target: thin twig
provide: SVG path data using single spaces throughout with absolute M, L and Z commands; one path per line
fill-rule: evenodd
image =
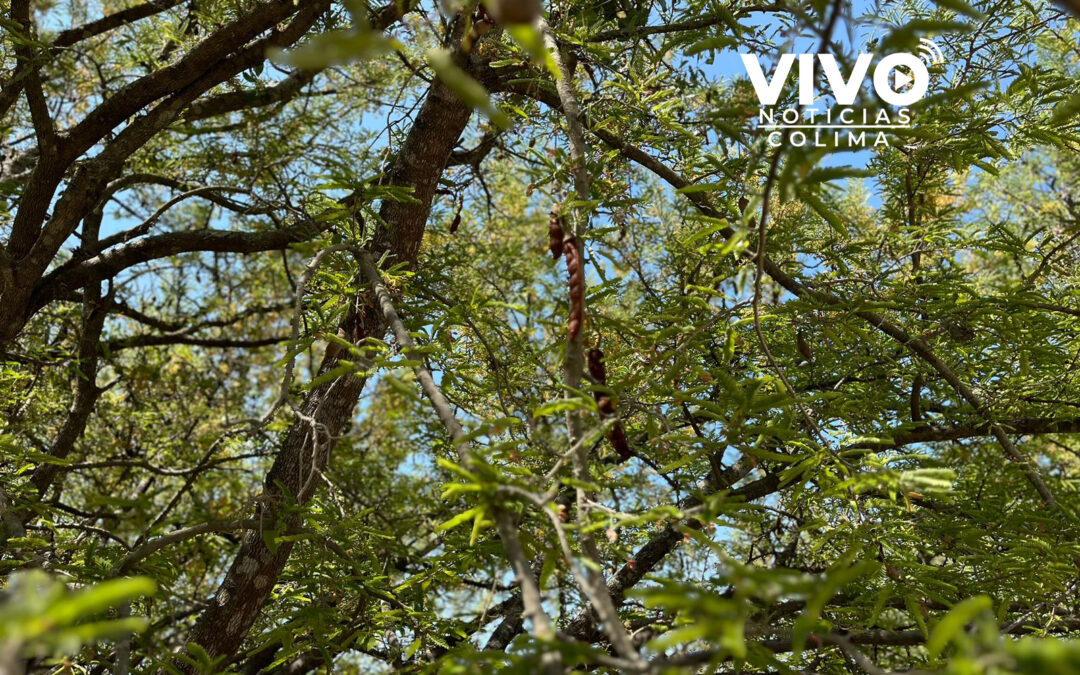
M 517 534 L 512 515 L 506 509 L 496 506 L 494 516 L 498 532 L 520 588 L 523 605 L 523 614 L 531 620 L 535 634 L 541 641 L 550 642 L 554 637 L 553 625 L 543 608 L 540 590 Z M 427 367 L 420 362 L 413 370 L 424 392 L 453 441 L 461 464 L 467 468 L 476 464 L 474 460 L 475 455 L 460 423 Z M 416 345 L 397 313 L 379 272 L 369 252 L 361 251 L 358 255 L 362 271 L 371 285 L 379 307 L 402 349 L 408 351 L 416 349 Z M 561 659 L 557 651 L 545 650 L 542 659 L 548 673 L 562 673 Z
M 576 489 L 577 517 L 580 521 L 579 536 L 581 549 L 590 562 L 585 567 L 580 585 L 596 611 L 617 652 L 622 657 L 636 663 L 641 660 L 609 594 L 606 580 L 601 570 L 601 559 L 595 539 L 588 527 L 590 510 L 588 493 L 580 486 L 590 483 L 588 444 L 581 442 L 584 436 L 582 410 L 570 409 L 565 413 L 570 442 L 578 450 L 572 454 L 575 477 L 579 483 Z M 584 266 L 584 238 L 588 222 L 588 202 L 591 196 L 591 177 L 587 164 L 587 154 L 580 107 L 573 89 L 572 74 L 563 61 L 549 25 L 542 17 L 537 17 L 535 27 L 543 37 L 545 47 L 557 66 L 559 76 L 556 81 L 556 87 L 567 124 L 576 197 L 580 204 L 572 213 L 569 237 L 577 248 L 577 258 L 580 265 Z M 569 390 L 580 390 L 584 366 L 584 331 L 581 326 L 577 331 L 568 331 L 567 348 L 564 360 L 564 382 Z

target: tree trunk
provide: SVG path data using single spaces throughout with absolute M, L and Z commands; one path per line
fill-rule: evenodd
M 388 251 L 396 262 L 415 263 L 436 187 L 452 151 L 471 116 L 471 109 L 442 83 L 433 84 L 387 178 L 390 185 L 413 187 L 415 203 L 385 201 L 379 212 L 386 226 L 376 231 L 374 247 L 376 256 Z M 299 514 L 283 519 L 282 508 L 287 500 L 279 485 L 304 502 L 311 496 L 303 491 L 313 460 L 318 468 L 325 466 L 333 440 L 352 414 L 366 380 L 355 376 L 345 376 L 316 388 L 302 405 L 303 414 L 315 420 L 320 437 L 316 452 L 310 424 L 299 420 L 290 430 L 266 478 L 259 513 L 267 529 L 297 529 L 302 522 Z M 190 637 L 213 657 L 232 657 L 252 626 L 261 607 L 285 565 L 293 544 L 281 543 L 274 552 L 267 547 L 262 532 L 254 531 L 246 533 L 239 551 L 212 602 L 197 621 Z M 386 327 L 379 311 L 367 305 L 345 327 L 356 340 L 384 335 Z M 325 372 L 335 365 L 336 357 L 329 358 L 320 369 Z M 186 672 L 194 672 L 190 667 L 180 666 Z

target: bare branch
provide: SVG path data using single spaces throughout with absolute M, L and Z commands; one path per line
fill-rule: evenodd
M 500 537 L 521 591 L 524 615 L 532 621 L 535 633 L 540 640 L 547 642 L 555 638 L 551 622 L 543 608 L 539 588 L 517 535 L 512 516 L 505 508 L 497 507 L 495 511 L 495 520 Z M 433 408 L 452 439 L 459 455 L 459 460 L 466 468 L 475 465 L 474 453 L 456 416 L 426 366 L 417 364 L 413 370 Z M 409 351 L 417 349 L 415 343 L 397 314 L 389 294 L 369 253 L 362 251 L 359 256 L 361 268 L 372 288 L 381 311 L 402 349 Z M 560 661 L 547 655 L 557 656 L 557 652 L 546 652 L 544 660 L 548 671 L 554 673 L 561 672 Z

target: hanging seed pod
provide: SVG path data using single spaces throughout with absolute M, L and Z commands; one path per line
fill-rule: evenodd
M 921 422 L 923 417 L 922 414 L 921 397 L 924 384 L 924 379 L 922 374 L 918 373 L 915 377 L 911 388 L 910 401 L 911 418 L 912 422 Z
M 563 252 L 563 243 L 565 236 L 565 232 L 561 222 L 562 220 L 557 207 L 551 210 L 549 220 L 549 249 L 552 255 L 553 259 L 557 260 Z
M 607 438 L 618 455 L 621 462 L 628 460 L 633 454 L 631 450 L 621 421 L 616 420 L 608 434 Z M 606 384 L 606 370 L 603 360 L 603 352 L 598 348 L 591 348 L 586 354 L 586 358 L 589 374 L 594 383 L 602 385 Z M 608 420 L 617 416 L 617 405 L 615 397 L 598 391 L 593 394 L 602 417 Z
M 462 44 L 462 51 L 467 54 L 471 52 L 476 42 L 483 36 L 490 32 L 495 26 L 495 20 L 490 14 L 484 4 L 480 3 L 472 17 L 472 24 L 467 34 L 463 37 Z
M 807 341 L 805 332 L 800 328 L 796 330 L 796 342 L 797 348 L 800 354 L 808 363 L 813 361 L 813 351 L 808 341 Z
M 459 194 L 457 202 L 457 206 L 455 215 L 449 229 L 450 234 L 455 234 L 460 226 L 462 220 L 463 202 L 463 195 Z
M 587 361 L 588 371 L 594 382 L 601 384 L 606 384 L 606 370 L 603 361 L 603 352 L 597 348 L 591 348 L 587 354 Z
M 579 250 L 575 240 L 572 236 L 563 242 L 563 252 L 565 257 L 568 275 L 569 301 L 570 305 L 568 327 L 568 339 L 573 342 L 579 338 L 584 323 L 585 313 L 584 305 L 585 303 L 584 272 Z
M 617 421 L 608 436 L 609 441 L 619 457 L 621 462 L 629 459 L 633 456 L 621 422 Z

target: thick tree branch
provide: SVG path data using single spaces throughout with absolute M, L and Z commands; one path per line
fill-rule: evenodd
M 228 532 L 240 530 L 259 530 L 263 524 L 257 519 L 247 519 L 245 520 L 224 520 L 210 521 L 173 531 L 149 541 L 128 553 L 114 568 L 113 575 L 117 576 L 125 574 L 134 568 L 137 564 L 157 551 L 174 544 L 206 533 Z
M 274 86 L 258 89 L 230 92 L 195 101 L 182 116 L 183 120 L 191 122 L 242 110 L 263 107 L 292 100 L 308 84 L 313 81 L 318 73 L 314 71 L 297 70 Z
M 899 429 L 893 432 L 884 434 L 880 442 L 866 441 L 847 447 L 856 448 L 895 449 L 918 443 L 952 441 L 970 438 L 989 437 L 994 435 L 993 428 L 989 422 L 983 421 L 968 424 L 922 425 L 907 429 Z M 1020 435 L 1080 434 L 1080 419 L 1035 418 L 1033 417 L 999 421 L 998 425 L 1012 433 Z
M 51 43 L 54 48 L 69 47 L 87 39 L 136 22 L 166 11 L 180 4 L 185 0 L 149 0 L 147 2 L 120 10 L 79 26 L 61 31 Z
M 445 84 L 432 84 L 388 175 L 388 184 L 412 188 L 413 200 L 406 202 L 384 200 L 380 209 L 380 224 L 372 242 L 378 254 L 388 253 L 393 260 L 412 265 L 416 260 L 437 184 L 451 153 L 473 112 Z M 300 497 L 308 478 L 323 469 L 332 445 L 353 412 L 366 380 L 349 374 L 314 388 L 300 407 L 302 419 L 312 421 L 295 423 L 283 440 L 263 487 L 260 515 L 266 523 L 279 523 L 285 530 L 297 527 L 303 514 L 295 511 L 285 519 L 286 492 Z M 209 607 L 202 613 L 189 638 L 213 656 L 231 657 L 244 639 L 292 552 L 292 541 L 283 541 L 271 552 L 261 535 L 247 534 Z M 386 326 L 380 312 L 369 304 L 365 304 L 341 326 L 345 335 L 358 344 L 368 337 L 381 338 Z M 326 373 L 338 365 L 337 354 L 324 361 L 320 371 Z M 465 64 L 469 71 L 479 67 L 479 63 Z
M 87 260 L 76 261 L 60 267 L 43 278 L 35 290 L 31 305 L 33 312 L 57 298 L 93 282 L 111 278 L 132 266 L 182 253 L 202 252 L 251 253 L 285 249 L 292 244 L 314 238 L 331 225 L 329 221 L 317 222 L 312 221 L 284 229 L 261 232 L 245 232 L 211 229 L 176 232 L 147 237 L 113 248 Z
M 103 192 L 121 169 L 128 157 L 169 124 L 193 100 L 206 91 L 245 69 L 262 61 L 269 46 L 286 46 L 300 39 L 329 5 L 329 0 L 316 0 L 305 5 L 287 27 L 249 45 L 238 52 L 207 65 L 209 69 L 205 74 L 192 76 L 192 80 L 144 115 L 135 119 L 96 155 L 77 169 L 57 202 L 47 226 L 41 229 L 41 222 L 64 168 L 55 171 L 57 163 L 70 163 L 80 152 L 67 159 L 59 152 L 38 162 L 22 195 L 7 249 L 6 265 L 0 272 L 0 343 L 12 339 L 21 329 L 30 314 L 31 294 L 62 244 L 72 234 L 83 215 L 99 203 Z M 69 146 L 72 142 L 70 133 L 63 143 Z M 98 108 L 107 106 L 115 97 Z M 202 63 L 202 56 L 194 62 Z
M 291 0 L 272 0 L 257 5 L 250 11 L 207 36 L 181 59 L 134 81 L 123 87 L 89 113 L 63 137 L 54 156 L 40 159 L 28 180 L 14 221 L 7 249 L 13 259 L 20 260 L 29 254 L 41 235 L 41 223 L 61 178 L 72 162 L 105 137 L 111 130 L 155 101 L 167 97 L 177 98 L 174 92 L 181 92 L 237 55 L 246 53 L 250 47 L 247 43 L 301 9 Z M 58 236 L 61 242 L 68 234 L 64 231 L 45 238 L 43 244 L 50 258 L 54 249 L 53 240 Z M 265 46 L 259 46 L 258 60 L 265 58 Z M 225 78 L 207 84 L 207 89 Z M 184 100 L 182 108 L 190 101 Z M 141 126 L 138 121 L 131 126 Z M 159 106 L 159 110 L 170 106 Z

